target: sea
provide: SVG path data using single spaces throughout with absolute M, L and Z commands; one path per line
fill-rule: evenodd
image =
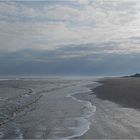
M 12 76 L 10 77 L 0 77 L 0 139 L 65 139 L 76 138 L 86 133 L 90 128 L 90 117 L 94 117 L 95 112 L 96 114 L 96 106 L 90 102 L 83 99 L 83 100 L 77 98 L 74 95 L 82 93 L 83 94 L 93 94 L 92 89 L 100 84 L 96 82 L 100 77 L 80 77 L 74 76 L 76 77 L 70 76 L 69 77 L 63 76 L 35 76 L 37 77 L 29 76 Z

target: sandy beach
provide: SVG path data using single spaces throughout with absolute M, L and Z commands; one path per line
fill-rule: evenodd
M 140 78 L 110 78 L 112 79 L 101 80 L 99 81 L 102 85 L 94 89 L 93 88 L 93 93 L 88 95 L 84 94 L 77 94 L 76 97 L 82 99 L 90 101 L 96 106 L 96 112 L 94 116 L 90 118 L 91 123 L 92 122 L 90 126 L 90 130 L 82 136 L 77 138 L 84 139 L 135 139 L 139 139 L 140 137 L 140 110 L 139 112 L 140 106 Z
M 102 79 L 96 82 L 95 78 L 89 79 L 85 77 L 84 79 L 61 78 L 51 79 L 25 79 L 0 81 L 0 98 L 1 96 L 0 105 L 0 138 L 3 139 L 71 139 L 139 139 L 140 137 L 140 92 L 140 78 L 116 78 Z

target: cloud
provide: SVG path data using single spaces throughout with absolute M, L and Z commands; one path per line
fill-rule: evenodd
M 136 55 L 140 53 L 139 43 L 140 45 L 140 2 L 137 0 L 125 0 L 121 1 L 115 0 L 111 1 L 105 0 L 71 0 L 69 1 L 49 1 L 29 1 L 31 2 L 23 1 L 18 1 L 12 2 L 6 1 L 0 2 L 0 51 L 9 55 L 11 54 L 11 60 L 4 57 L 0 57 L 0 60 L 5 60 L 9 66 L 11 61 L 14 66 L 18 62 L 23 62 L 30 60 L 28 64 L 32 63 L 32 66 L 37 63 L 38 65 L 45 64 L 43 63 L 50 65 L 50 67 L 57 69 L 58 65 L 65 66 L 69 64 L 79 67 L 83 60 L 85 67 L 89 66 L 93 68 L 92 64 L 96 64 L 96 67 L 100 69 L 100 68 L 106 64 L 110 66 L 115 62 L 116 58 L 119 57 L 125 60 L 123 63 L 126 63 L 128 68 L 128 62 L 126 58 L 132 55 L 139 61 L 139 57 Z M 118 62 L 121 60 L 119 59 L 116 64 L 116 66 L 121 66 L 124 64 Z M 134 61 L 136 59 L 127 59 L 130 61 Z M 16 58 L 12 57 L 16 54 Z
M 11 14 L 9 13 L 15 14 L 16 13 L 18 9 L 15 3 L 9 2 L 10 3 L 5 2 L 1 2 L 0 5 L 0 13 L 5 14 Z
M 93 46 L 96 44 L 85 44 L 85 45 L 88 46 L 88 50 L 86 50 L 85 54 L 78 51 L 83 51 L 85 50 L 84 45 L 81 48 L 78 44 L 78 46 L 73 46 L 70 51 L 65 49 L 65 48 L 57 50 L 44 51 L 26 50 L 10 53 L 0 53 L 0 63 L 1 65 L 0 74 L 40 74 L 50 74 L 63 75 L 67 74 L 72 75 L 74 74 L 79 75 L 110 75 L 123 74 L 123 73 L 127 74 L 136 72 L 140 70 L 139 64 L 140 56 L 138 53 L 133 54 L 133 55 L 128 53 L 124 54 L 110 53 L 107 51 L 103 53 L 101 50 L 103 45 L 99 44 L 98 44 L 100 49 L 97 49 L 95 45 L 96 50 L 92 48 L 91 45 Z M 110 49 L 112 47 L 111 46 L 118 47 L 114 43 L 110 43 Z M 93 53 L 92 49 L 98 52 L 99 53 Z M 104 47 L 109 45 L 107 42 Z
M 13 2 L 15 3 L 1 2 L 0 4 L 1 8 L 0 15 L 2 21 L 0 27 L 2 27 L 2 33 L 9 32 L 12 30 L 12 33 L 17 34 L 17 38 L 20 33 L 24 36 L 29 36 L 29 38 L 32 36 L 40 36 L 41 39 L 48 40 L 48 42 L 49 46 L 54 46 L 59 42 L 59 44 L 69 44 L 70 42 L 77 43 L 81 44 L 81 42 L 88 43 L 96 41 L 102 41 L 123 38 L 127 38 L 133 36 L 135 33 L 135 36 L 139 36 L 139 15 L 140 17 L 139 11 L 140 3 L 137 1 L 122 1 L 124 2 L 118 1 L 101 1 L 103 0 L 95 1 L 88 0 L 86 1 L 76 0 L 71 2 L 77 2 L 80 6 L 72 6 L 68 4 L 63 5 L 58 3 L 57 4 L 49 5 L 44 2 L 40 2 L 42 7 L 42 8 L 35 6 L 34 1 L 33 4 L 28 5 L 28 3 L 25 4 Z M 30 40 L 34 42 L 33 38 Z M 10 19 L 12 22 L 11 24 Z

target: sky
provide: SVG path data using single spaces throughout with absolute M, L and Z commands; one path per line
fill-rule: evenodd
M 140 72 L 140 0 L 39 0 L 15 0 L 0 0 L 0 75 L 18 75 L 22 74 L 25 75 L 100 75 L 125 75 L 133 73 Z

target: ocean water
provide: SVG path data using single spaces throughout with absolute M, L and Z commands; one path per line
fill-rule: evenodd
M 53 138 L 58 139 L 65 139 L 74 138 L 82 135 L 87 132 L 90 128 L 90 117 L 94 117 L 96 110 L 96 106 L 92 105 L 89 101 L 80 100 L 72 95 L 82 93 L 89 94 L 93 91 L 89 88 L 98 86 L 98 83 L 96 83 L 97 78 L 93 77 L 44 77 L 46 78 L 38 77 L 34 78 L 22 77 L 23 78 L 18 77 L 14 78 L 12 77 L 11 79 L 7 78 L 0 79 L 0 138 L 3 139 L 3 138 L 10 139 L 10 138 L 17 139 L 40 139 L 45 138 L 49 139 Z

